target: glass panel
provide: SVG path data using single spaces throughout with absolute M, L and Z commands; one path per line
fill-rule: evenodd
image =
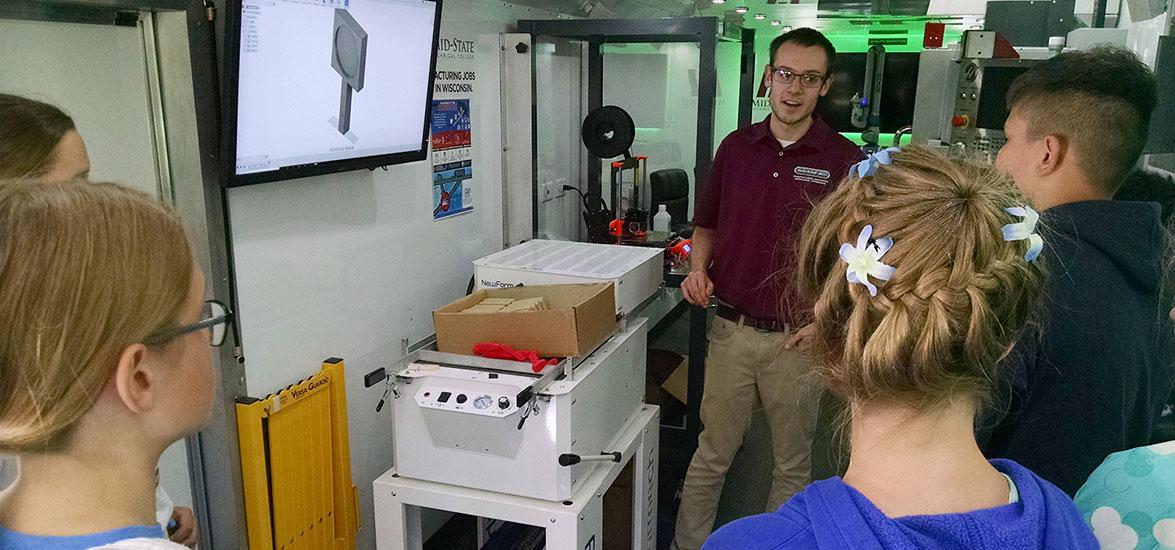
M 534 42 L 535 122 L 537 133 L 536 155 L 537 189 L 535 206 L 538 211 L 537 232 L 540 238 L 564 240 L 580 240 L 583 224 L 581 214 L 582 204 L 576 192 L 562 190 L 563 185 L 571 185 L 586 192 L 586 153 L 580 137 L 580 129 L 586 104 L 586 89 L 584 75 L 586 64 L 586 43 L 547 37 L 537 37 Z
M 713 143 L 712 154 L 716 151 L 722 140 L 737 128 L 738 122 L 738 109 L 741 78 L 741 60 L 742 44 L 738 42 L 719 41 L 716 46 L 716 55 L 715 59 L 717 78 L 717 92 L 715 102 L 715 113 L 713 121 Z
M 617 105 L 629 112 L 637 128 L 632 155 L 648 156 L 647 173 L 665 169 L 683 169 L 688 176 L 690 198 L 687 216 L 692 219 L 697 120 L 698 114 L 698 75 L 699 53 L 697 43 L 668 43 L 664 44 L 607 44 L 601 48 L 604 66 L 603 105 Z M 606 198 L 610 195 L 610 166 L 604 163 L 601 170 L 602 184 Z M 656 211 L 656 205 L 646 203 L 645 208 Z M 673 223 L 689 222 L 674 218 Z

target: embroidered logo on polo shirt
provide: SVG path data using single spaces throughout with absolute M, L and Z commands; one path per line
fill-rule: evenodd
M 794 170 L 795 180 L 804 182 L 813 183 L 821 185 L 827 185 L 831 176 L 830 171 L 802 166 L 797 166 Z

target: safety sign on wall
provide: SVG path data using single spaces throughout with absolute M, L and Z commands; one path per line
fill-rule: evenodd
M 438 220 L 473 210 L 471 120 L 469 99 L 452 100 L 433 100 L 431 114 L 431 129 L 433 192 L 433 220 Z

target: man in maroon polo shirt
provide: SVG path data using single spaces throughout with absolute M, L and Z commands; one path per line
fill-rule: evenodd
M 674 546 L 681 550 L 697 550 L 711 532 L 725 476 L 756 408 L 763 407 L 770 426 L 775 464 L 767 511 L 773 511 L 809 482 L 811 441 L 818 395 L 812 387 L 809 358 L 800 350 L 806 349 L 805 333 L 795 334 L 808 320 L 809 307 L 799 301 L 792 287 L 796 242 L 811 207 L 839 183 L 851 164 L 864 158 L 859 148 L 812 114 L 819 99 L 828 92 L 836 52 L 826 37 L 813 29 L 799 28 L 777 37 L 771 44 L 771 64 L 765 68 L 772 114 L 765 121 L 731 133 L 719 146 L 705 192 L 695 214 L 691 271 L 681 286 L 686 299 L 694 305 L 707 305 L 712 295 L 718 297 L 718 316 L 710 330 L 701 418 L 704 428 L 686 476 L 676 527 Z

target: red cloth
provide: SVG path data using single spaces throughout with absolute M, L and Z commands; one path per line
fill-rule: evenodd
M 539 357 L 536 351 L 532 350 L 521 351 L 513 349 L 510 345 L 495 343 L 479 343 L 473 346 L 473 351 L 475 355 L 487 358 L 496 359 L 502 359 L 523 362 L 528 362 L 532 364 L 533 372 L 537 373 L 542 371 L 548 366 L 558 364 L 558 358 L 546 359 Z

